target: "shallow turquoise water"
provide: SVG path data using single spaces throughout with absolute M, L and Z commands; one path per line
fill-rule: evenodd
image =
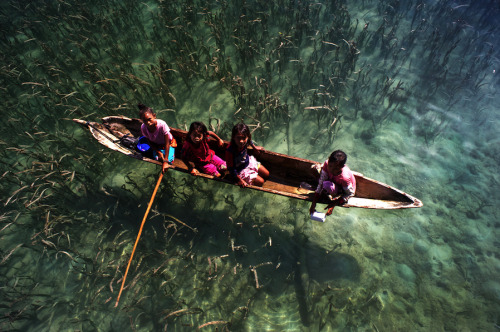
M 499 169 L 498 118 L 498 3 L 417 2 L 402 4 L 397 1 L 262 2 L 179 2 L 63 1 L 11 2 L 0 4 L 2 58 L 1 85 L 5 108 L 2 129 L 0 244 L 0 330 L 46 331 L 59 330 L 241 330 L 249 331 L 368 330 L 497 330 L 500 323 L 500 259 L 498 235 Z M 310 221 L 305 203 L 172 173 L 166 175 L 140 241 L 118 309 L 114 306 L 125 268 L 159 170 L 105 149 L 69 119 L 76 118 L 95 120 L 107 115 L 137 116 L 136 103 L 150 104 L 170 126 L 183 128 L 195 119 L 204 121 L 226 139 L 233 124 L 242 120 L 255 129 L 254 139 L 267 149 L 322 162 L 337 147 L 348 152 L 350 168 L 414 195 L 424 202 L 424 208 L 395 211 L 336 209 L 323 225 Z

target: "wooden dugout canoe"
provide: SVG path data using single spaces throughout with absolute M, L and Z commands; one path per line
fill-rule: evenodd
M 307 201 L 311 201 L 315 192 L 301 187 L 301 183 L 305 182 L 316 188 L 317 180 L 310 167 L 318 162 L 313 161 L 264 150 L 257 158 L 270 172 L 270 177 L 265 183 L 263 187 L 249 186 L 248 188 Z M 415 208 L 423 206 L 420 200 L 402 191 L 380 182 L 366 177 L 362 173 L 353 172 L 356 178 L 357 188 L 355 197 L 350 198 L 348 203 L 342 207 L 353 207 L 377 209 L 390 209 Z M 141 136 L 140 132 L 141 120 L 118 116 L 110 116 L 102 119 L 102 123 L 92 122 L 76 119 L 72 120 L 87 128 L 98 142 L 111 149 L 140 160 L 160 165 L 160 162 L 144 157 L 139 153 L 120 144 L 120 137 L 128 133 L 136 137 Z M 180 148 L 187 132 L 179 129 L 169 128 L 179 144 L 176 150 L 176 158 L 170 168 L 187 173 L 187 167 L 180 158 Z M 224 148 L 219 148 L 215 142 L 210 142 L 215 144 L 211 147 L 220 157 L 224 157 Z M 201 177 L 228 183 L 233 183 L 226 179 L 221 179 L 205 174 L 200 174 Z M 325 197 L 319 203 L 329 204 L 330 200 Z

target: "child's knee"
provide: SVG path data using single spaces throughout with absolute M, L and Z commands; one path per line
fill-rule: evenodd
M 264 166 L 260 165 L 258 171 L 258 175 L 264 179 L 267 179 L 269 176 L 269 172 Z
M 265 181 L 262 177 L 258 176 L 252 181 L 252 185 L 262 187 Z

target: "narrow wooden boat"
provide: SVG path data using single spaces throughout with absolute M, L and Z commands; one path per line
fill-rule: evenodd
M 317 184 L 317 178 L 311 170 L 311 165 L 318 163 L 313 161 L 264 150 L 256 157 L 269 171 L 271 175 L 262 187 L 248 186 L 252 189 L 303 200 L 312 201 L 314 190 Z M 388 185 L 366 177 L 362 174 L 354 172 L 357 183 L 356 195 L 349 200 L 343 207 L 353 207 L 377 209 L 391 209 L 414 208 L 423 206 L 421 201 L 414 197 Z M 140 153 L 121 144 L 119 139 L 127 134 L 137 137 L 141 136 L 140 132 L 141 120 L 118 116 L 110 116 L 102 119 L 102 123 L 92 122 L 76 119 L 72 120 L 89 129 L 95 139 L 106 147 L 137 159 L 160 165 L 158 161 L 143 157 Z M 179 129 L 170 128 L 179 145 L 176 151 L 176 158 L 170 168 L 187 173 L 187 167 L 180 158 L 180 148 L 187 132 Z M 233 183 L 227 179 L 221 179 L 201 173 L 199 176 L 222 182 Z M 212 148 L 220 157 L 224 157 L 224 148 L 220 148 L 214 143 Z M 319 203 L 329 204 L 330 200 L 325 197 Z

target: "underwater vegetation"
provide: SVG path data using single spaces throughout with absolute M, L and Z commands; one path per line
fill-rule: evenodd
M 498 140 L 499 75 L 498 39 L 500 6 L 497 1 L 348 1 L 143 1 L 5 0 L 0 5 L 0 87 L 4 107 L 0 141 L 0 330 L 265 330 L 459 330 L 496 330 L 500 322 L 500 271 L 498 195 L 500 155 Z M 229 138 L 231 125 L 242 120 L 250 126 L 257 143 L 271 150 L 321 161 L 336 147 L 348 149 L 350 167 L 409 192 L 424 200 L 424 209 L 397 212 L 338 209 L 324 225 L 311 223 L 304 203 L 256 193 L 179 174 L 166 174 L 137 250 L 118 309 L 113 307 L 144 209 L 160 171 L 101 148 L 69 120 L 75 118 L 94 120 L 109 115 L 137 116 L 136 103 L 147 103 L 171 126 L 185 128 L 192 120 L 202 120 L 222 138 Z

